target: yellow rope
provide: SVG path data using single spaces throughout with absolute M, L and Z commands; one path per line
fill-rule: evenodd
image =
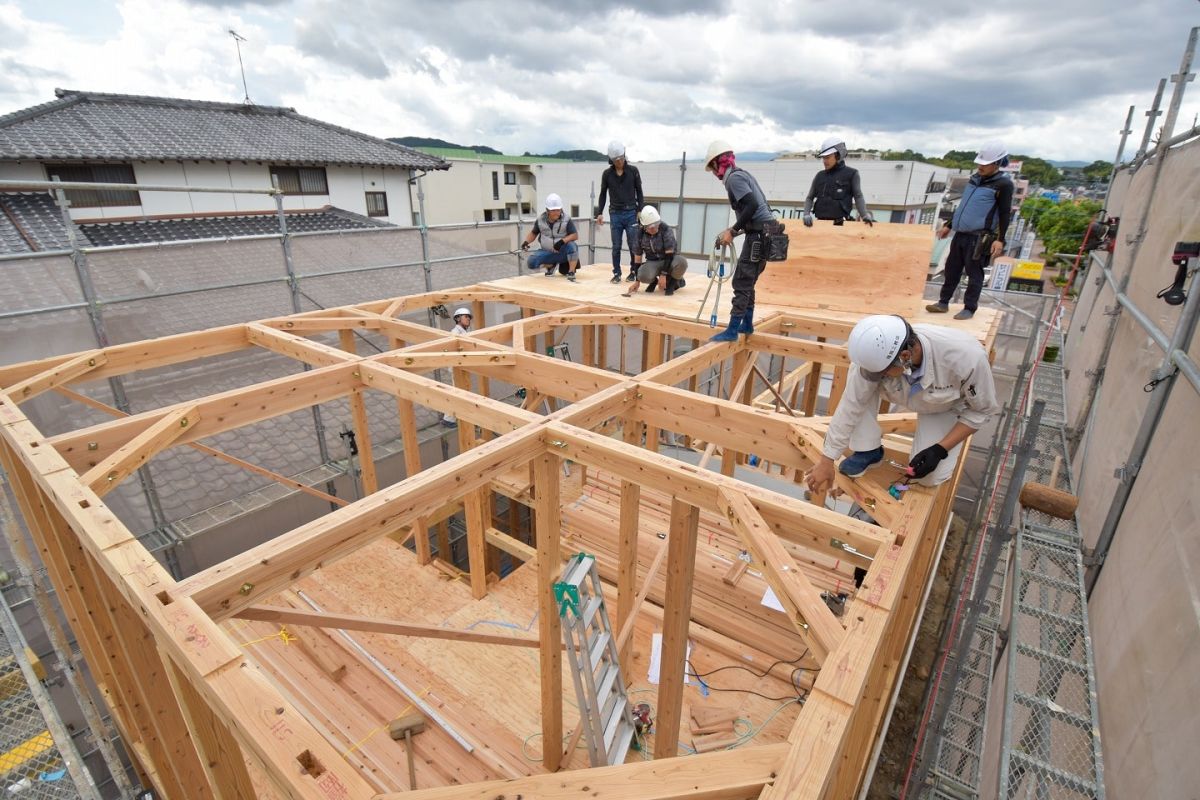
M 267 641 L 277 639 L 283 642 L 285 646 L 294 641 L 298 641 L 299 638 L 287 632 L 286 627 L 281 626 L 279 631 L 274 634 L 257 639 L 242 643 L 240 646 L 245 647 Z
M 372 730 L 365 736 L 357 742 L 353 744 L 350 748 L 343 752 L 343 757 L 347 756 L 356 750 L 380 731 L 390 726 L 391 722 L 389 721 Z M 393 719 L 397 719 L 401 718 L 414 708 L 414 703 L 410 702 L 407 706 L 398 713 Z M 426 686 L 417 696 L 418 699 L 425 696 L 430 691 L 430 686 Z

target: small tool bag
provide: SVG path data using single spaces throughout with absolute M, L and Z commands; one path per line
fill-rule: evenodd
M 767 262 L 787 261 L 788 253 L 789 238 L 785 231 L 784 226 L 778 220 L 772 220 L 764 224 L 763 238 Z

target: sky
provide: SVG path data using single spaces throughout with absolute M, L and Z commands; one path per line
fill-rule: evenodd
M 1113 160 L 1128 106 L 1135 105 L 1133 148 L 1139 143 L 1158 79 L 1178 71 L 1190 26 L 1200 25 L 1200 1 L 1188 0 L 1012 0 L 1002 4 L 940 0 L 861 0 L 854 2 L 767 0 L 641 0 L 635 3 L 444 0 L 417 3 L 406 0 L 0 0 L 0 114 L 49 101 L 57 88 L 239 102 L 244 95 L 231 28 L 247 40 L 241 45 L 250 99 L 257 104 L 295 107 L 299 113 L 382 137 L 432 136 L 463 144 L 486 144 L 508 153 L 553 152 L 566 147 L 604 150 L 611 139 L 621 140 L 634 161 L 696 157 L 717 137 L 741 151 L 811 150 L 829 135 L 842 135 L 851 148 L 912 149 L 932 156 L 999 138 L 1011 151 L 1060 160 Z M 1200 109 L 1200 80 L 1189 85 L 1176 130 L 1191 125 Z

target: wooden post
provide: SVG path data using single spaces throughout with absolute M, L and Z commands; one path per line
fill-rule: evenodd
M 848 367 L 844 365 L 838 365 L 834 369 L 832 382 L 829 399 L 826 408 L 826 415 L 832 415 L 836 409 L 845 390 L 848 378 Z
M 665 604 L 663 615 L 663 638 L 657 708 L 656 738 L 654 752 L 655 760 L 677 756 L 682 709 L 683 681 L 685 671 L 699 520 L 699 509 L 673 497 L 668 547 Z
M 541 699 L 543 766 L 549 772 L 558 771 L 562 760 L 561 745 L 563 734 L 562 656 L 562 639 L 561 622 L 553 593 L 553 585 L 560 575 L 560 537 L 561 515 L 559 474 L 561 459 L 549 453 L 544 453 L 534 459 L 537 551 Z
M 803 410 L 805 416 L 814 416 L 822 377 L 823 365 L 818 362 L 813 362 L 805 383 Z M 822 343 L 826 341 L 825 337 L 817 337 L 817 341 Z
M 621 484 L 621 496 L 618 553 L 618 603 L 616 629 L 621 631 L 627 623 L 634 609 L 634 599 L 637 589 L 639 522 L 640 514 L 640 485 L 624 479 Z M 628 682 L 631 674 L 632 642 L 630 637 L 620 649 L 619 658 L 622 672 Z M 629 415 L 624 421 L 624 442 L 636 446 L 640 437 L 640 425 Z
M 451 547 L 449 531 L 449 525 L 447 520 L 441 520 L 436 523 L 436 533 L 438 544 L 438 557 L 447 563 L 452 564 Z
M 608 347 L 609 333 L 608 326 L 601 326 L 597 332 L 597 359 L 596 366 L 602 369 L 606 370 L 610 369 L 608 361 Z
M 582 362 L 587 366 L 595 366 L 596 362 L 596 325 L 584 324 L 582 327 Z
M 349 396 L 350 405 L 358 450 L 358 461 L 361 474 L 364 495 L 370 495 L 378 491 L 378 481 L 370 435 L 367 412 L 362 388 L 354 390 Z M 344 329 L 338 332 L 341 348 L 349 353 L 356 353 L 354 330 Z
M 398 398 L 397 402 L 406 474 L 406 478 L 411 478 L 421 472 L 422 466 L 415 414 L 415 406 L 411 400 Z M 429 564 L 432 558 L 427 523 L 424 519 L 416 521 L 413 525 L 415 548 L 418 563 L 424 565 Z M 396 349 L 402 345 L 401 340 L 389 336 L 390 349 Z M 401 542 L 404 534 L 395 534 L 393 538 Z

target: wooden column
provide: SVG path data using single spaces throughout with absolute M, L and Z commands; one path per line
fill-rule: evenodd
M 582 361 L 586 366 L 595 366 L 596 362 L 596 326 L 588 324 L 582 325 L 582 346 L 583 350 Z
M 653 754 L 655 759 L 671 758 L 677 755 L 682 708 L 683 682 L 687 649 L 698 531 L 699 509 L 672 497 L 671 521 L 668 545 L 665 602 L 663 617 L 663 638 L 657 708 L 656 740 Z
M 357 388 L 349 395 L 349 399 L 358 450 L 358 459 L 364 495 L 369 495 L 378 491 L 378 482 L 369 430 L 368 417 L 362 388 Z M 350 353 L 356 353 L 354 330 L 344 329 L 339 332 L 340 345 L 342 349 Z
M 487 573 L 488 569 L 486 531 L 491 516 L 487 512 L 487 505 L 490 489 L 486 486 L 467 494 L 463 499 L 468 548 L 468 565 L 472 596 L 478 600 L 487 595 Z M 475 425 L 460 418 L 457 431 L 460 454 L 466 453 L 478 444 L 475 435 Z M 470 389 L 470 375 L 462 368 L 454 368 L 453 373 L 454 386 L 465 391 Z
M 802 408 L 805 416 L 814 416 L 822 374 L 823 366 L 820 362 L 813 362 L 805 383 L 804 395 Z M 817 337 L 817 342 L 826 342 L 825 337 Z
M 644 333 L 643 340 L 644 344 L 643 351 L 643 371 L 657 366 L 663 363 L 663 355 L 667 335 L 659 333 L 654 334 Z M 645 448 L 653 452 L 658 452 L 660 432 L 659 428 L 647 425 L 646 429 Z
M 609 330 L 608 326 L 601 326 L 597 332 L 597 361 L 596 366 L 605 370 L 609 369 L 608 358 L 608 348 Z
M 845 390 L 848 378 L 848 367 L 845 365 L 839 365 L 834 368 L 832 387 L 831 387 L 829 400 L 826 410 L 826 415 L 832 415 L 836 409 Z
M 205 699 L 181 670 L 160 650 L 160 656 L 166 665 L 166 676 L 179 703 L 189 731 L 201 754 L 201 759 L 211 783 L 217 790 L 217 796 L 231 800 L 258 796 L 249 776 L 244 755 L 228 726 L 215 714 Z
M 398 398 L 397 402 L 406 474 L 406 478 L 411 478 L 422 471 L 422 466 L 415 414 L 415 407 L 413 401 Z M 424 565 L 430 563 L 432 557 L 427 524 L 424 519 L 418 519 L 413 525 L 415 548 L 418 563 Z M 396 349 L 404 345 L 399 339 L 389 337 L 389 345 L 391 349 Z M 405 537 L 401 532 L 391 537 L 401 543 Z
M 621 496 L 618 553 L 618 601 L 616 631 L 624 628 L 634 610 L 634 601 L 637 591 L 639 518 L 640 514 L 640 485 L 624 479 L 621 484 Z M 632 636 L 620 648 L 619 658 L 622 671 L 626 681 L 630 682 L 632 650 Z M 625 418 L 623 438 L 626 443 L 637 445 L 640 438 L 640 424 L 630 416 Z
M 472 302 L 472 316 L 473 318 L 472 329 L 478 330 L 487 327 L 486 312 L 486 305 L 484 301 L 480 300 L 476 300 Z M 490 378 L 481 374 L 478 378 L 479 382 L 479 394 L 485 397 L 490 397 Z M 483 439 L 486 441 L 494 438 L 494 431 L 483 429 Z
M 449 525 L 447 520 L 439 520 L 436 525 L 436 533 L 438 544 L 438 557 L 447 563 L 452 563 L 450 538 L 449 531 Z
M 560 768 L 562 758 L 561 745 L 563 734 L 562 660 L 562 636 L 560 616 L 553 595 L 553 584 L 560 576 L 560 538 L 561 516 L 559 473 L 561 458 L 545 452 L 534 460 L 538 586 L 541 699 L 543 767 L 552 773 Z

